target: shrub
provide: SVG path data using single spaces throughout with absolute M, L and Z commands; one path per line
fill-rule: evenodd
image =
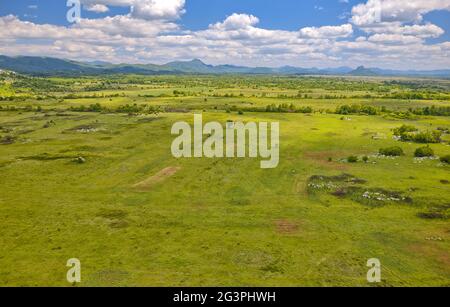
M 362 158 L 363 162 L 367 163 L 369 161 L 369 157 L 365 156 Z
M 401 136 L 406 133 L 411 132 L 415 132 L 419 130 L 416 127 L 407 125 L 402 125 L 401 127 L 394 129 L 394 135 L 399 136 Z
M 14 143 L 15 141 L 15 137 L 14 137 L 10 135 L 6 135 L 6 136 L 2 138 L 0 136 L 0 145 L 10 145 Z
M 421 147 L 417 149 L 416 149 L 415 153 L 415 157 L 421 158 L 422 157 L 430 157 L 434 156 L 434 151 L 428 146 L 424 146 L 426 147 Z
M 418 213 L 418 217 L 422 218 L 423 219 L 445 219 L 445 215 L 443 213 L 439 212 L 435 212 L 431 211 L 432 212 L 424 212 Z
M 446 156 L 441 157 L 440 161 L 443 163 L 450 164 L 450 155 L 446 155 Z
M 374 108 L 376 107 L 362 105 L 358 105 L 354 104 L 355 105 L 346 105 L 338 106 L 335 112 L 337 114 L 345 115 L 354 114 L 376 115 L 378 114 L 378 109 Z
M 424 115 L 443 116 L 450 116 L 450 107 L 446 106 L 441 107 L 435 106 L 430 106 L 432 107 L 419 108 L 413 109 L 410 111 L 417 115 Z
M 429 132 L 431 131 L 422 132 L 415 134 L 409 135 L 407 135 L 411 137 L 408 137 L 403 140 L 407 140 L 413 141 L 419 143 L 441 143 L 441 140 L 442 132 L 436 130 L 436 131 Z M 402 138 L 403 139 L 403 135 Z
M 403 149 L 399 147 L 396 146 L 396 147 L 383 148 L 379 150 L 379 152 L 381 155 L 388 156 L 403 156 L 404 154 Z
M 438 127 L 437 130 L 440 131 L 445 134 L 449 134 L 450 133 L 450 129 L 442 127 Z
M 347 158 L 347 161 L 350 163 L 357 163 L 358 161 L 358 157 L 354 156 L 351 156 Z
M 267 105 L 265 109 L 265 112 L 276 113 L 313 113 L 314 110 L 310 107 L 309 106 L 303 107 L 298 107 L 298 108 L 293 104 L 287 105 L 289 104 L 282 104 L 278 105 L 272 104 L 271 105 Z
M 395 136 L 400 137 L 401 141 L 405 141 L 428 144 L 429 143 L 440 143 L 442 135 L 445 132 L 441 130 L 429 131 L 420 131 L 413 126 L 404 125 L 400 127 L 393 130 Z

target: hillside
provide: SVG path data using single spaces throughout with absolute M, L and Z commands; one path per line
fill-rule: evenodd
M 404 76 L 427 77 L 435 77 L 450 78 L 450 70 L 422 71 L 407 71 L 385 70 L 377 68 L 367 68 L 361 66 L 354 70 L 348 67 L 328 68 L 324 69 L 314 68 L 306 68 L 287 66 L 274 68 L 268 67 L 251 67 L 228 65 L 208 65 L 198 59 L 190 61 L 176 61 L 161 65 L 153 64 L 113 64 L 101 61 L 89 62 L 84 63 L 70 60 L 45 57 L 35 57 L 27 56 L 9 57 L 0 55 L 0 69 L 12 71 L 19 73 L 42 76 L 70 76 L 93 75 L 120 74 L 133 74 L 150 75 L 173 74 L 251 74 L 284 75 L 341 75 L 364 76 Z

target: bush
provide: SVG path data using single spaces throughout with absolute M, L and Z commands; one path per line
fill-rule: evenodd
M 13 136 L 9 135 L 6 136 L 2 138 L 0 138 L 0 145 L 9 145 L 14 143 L 15 139 Z
M 415 132 L 419 130 L 416 127 L 407 125 L 402 125 L 401 127 L 394 129 L 394 135 L 399 136 L 401 136 L 406 133 L 411 132 Z
M 440 161 L 443 163 L 450 164 L 450 155 L 446 155 L 446 156 L 441 157 Z
M 370 106 L 363 105 L 359 105 L 353 104 L 355 105 L 346 105 L 338 106 L 335 112 L 337 114 L 345 115 L 354 114 L 376 115 L 378 114 L 378 109 L 374 107 Z
M 309 106 L 303 107 L 297 107 L 293 104 L 287 105 L 289 104 L 282 104 L 278 105 L 272 104 L 271 105 L 267 105 L 265 109 L 265 112 L 276 113 L 304 113 L 306 114 L 313 113 L 314 110 L 310 107 Z
M 363 162 L 367 163 L 369 161 L 369 157 L 365 156 L 362 158 Z
M 416 149 L 415 153 L 415 157 L 421 158 L 422 157 L 433 157 L 434 155 L 434 151 L 428 146 L 424 146 L 426 147 L 421 147 L 417 149 Z
M 436 131 L 429 132 L 431 131 L 422 132 L 415 134 L 410 135 L 410 137 L 403 138 L 403 135 L 402 138 L 406 141 L 413 141 L 417 143 L 441 143 L 442 139 L 441 141 L 442 132 L 436 130 Z
M 444 131 L 440 130 L 430 131 L 420 131 L 413 126 L 404 125 L 400 127 L 393 130 L 394 135 L 400 137 L 401 141 L 408 142 L 425 143 L 423 144 L 432 143 L 439 143 L 442 141 L 441 138 Z
M 358 157 L 354 156 L 351 156 L 347 158 L 347 161 L 350 163 L 357 163 L 358 161 Z
M 403 149 L 399 147 L 391 147 L 387 148 L 384 148 L 379 150 L 379 152 L 381 155 L 388 156 L 403 156 L 404 154 Z

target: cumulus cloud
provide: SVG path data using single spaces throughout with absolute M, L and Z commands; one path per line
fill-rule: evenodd
M 444 34 L 445 32 L 443 29 L 433 24 L 429 23 L 422 25 L 404 25 L 404 26 L 399 23 L 383 23 L 378 27 L 374 27 L 366 30 L 367 32 L 372 33 L 398 34 L 410 35 L 422 38 L 436 38 Z
M 85 9 L 88 11 L 99 13 L 104 13 L 109 11 L 109 9 L 106 5 L 100 4 L 87 4 L 89 5 L 85 5 L 84 8 Z
M 369 37 L 367 41 L 372 42 L 384 44 L 389 44 L 404 45 L 421 43 L 422 39 L 418 37 L 408 35 L 394 34 L 376 34 L 374 35 Z
M 81 3 L 88 7 L 106 8 L 110 6 L 129 7 L 131 8 L 131 15 L 134 17 L 144 19 L 156 19 L 171 20 L 178 19 L 184 12 L 185 0 L 81 0 Z
M 439 62 L 443 65 L 448 65 L 449 60 L 445 58 L 444 52 L 439 44 L 433 45 L 425 43 L 425 39 L 430 38 L 438 38 L 446 32 L 438 26 L 428 22 L 424 22 L 424 15 L 430 12 L 438 10 L 445 10 L 450 11 L 450 0 L 410 0 L 406 1 L 388 0 L 368 0 L 367 2 L 354 6 L 352 10 L 352 16 L 350 20 L 356 27 L 369 34 L 368 38 L 359 38 L 352 44 L 347 45 L 356 48 L 368 48 L 372 54 L 384 61 L 396 59 L 405 63 L 408 61 L 417 65 L 422 60 L 433 61 L 437 67 Z M 407 50 L 403 49 L 408 45 Z M 384 49 L 384 52 L 377 52 Z M 365 55 L 370 54 L 367 51 Z M 423 61 L 422 65 L 426 65 Z
M 252 15 L 242 14 L 238 14 L 234 13 L 223 21 L 210 26 L 210 28 L 212 28 L 222 30 L 235 30 L 248 28 L 255 25 L 259 23 L 259 19 L 256 17 Z
M 439 10 L 446 10 L 450 11 L 450 0 L 410 0 L 406 1 L 390 0 L 368 0 L 367 3 L 356 5 L 352 10 L 352 17 L 351 21 L 356 25 L 361 27 L 374 25 L 374 23 L 385 22 L 419 22 L 423 20 L 423 15 L 432 11 Z
M 148 19 L 167 19 L 171 20 L 179 18 L 185 12 L 184 8 L 185 0 L 141 0 L 133 2 L 132 11 L 132 15 L 136 17 Z
M 353 28 L 351 24 L 345 24 L 340 26 L 325 26 L 317 28 L 315 27 L 307 27 L 300 30 L 301 37 L 312 38 L 335 38 L 348 37 L 353 34 Z
M 128 37 L 154 37 L 159 34 L 164 32 L 177 30 L 178 26 L 174 23 L 166 22 L 162 22 L 158 20 L 152 20 L 136 19 L 129 16 L 118 15 L 113 17 L 107 17 L 100 19 L 83 19 L 72 27 L 73 29 L 88 30 L 96 30 L 106 35 Z

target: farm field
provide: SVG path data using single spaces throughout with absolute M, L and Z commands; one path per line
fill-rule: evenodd
M 368 259 L 379 258 L 382 266 L 382 286 L 450 286 L 450 165 L 441 158 L 450 155 L 450 81 L 438 79 L 244 76 L 115 76 L 68 78 L 35 78 L 3 73 L 0 82 L 0 286 L 66 286 L 67 259 L 78 258 L 82 264 L 82 286 L 371 286 L 366 279 Z M 203 122 L 280 122 L 280 162 L 276 169 L 260 169 L 260 159 L 240 158 L 173 158 L 171 127 L 177 121 L 193 122 L 194 114 L 203 114 Z M 380 150 L 399 146 L 404 154 L 399 156 L 381 155 Z M 415 157 L 416 150 L 425 146 L 432 148 L 432 157 Z M 395 128 L 414 127 L 413 134 L 396 134 Z M 414 138 L 416 132 L 437 136 L 439 140 Z

